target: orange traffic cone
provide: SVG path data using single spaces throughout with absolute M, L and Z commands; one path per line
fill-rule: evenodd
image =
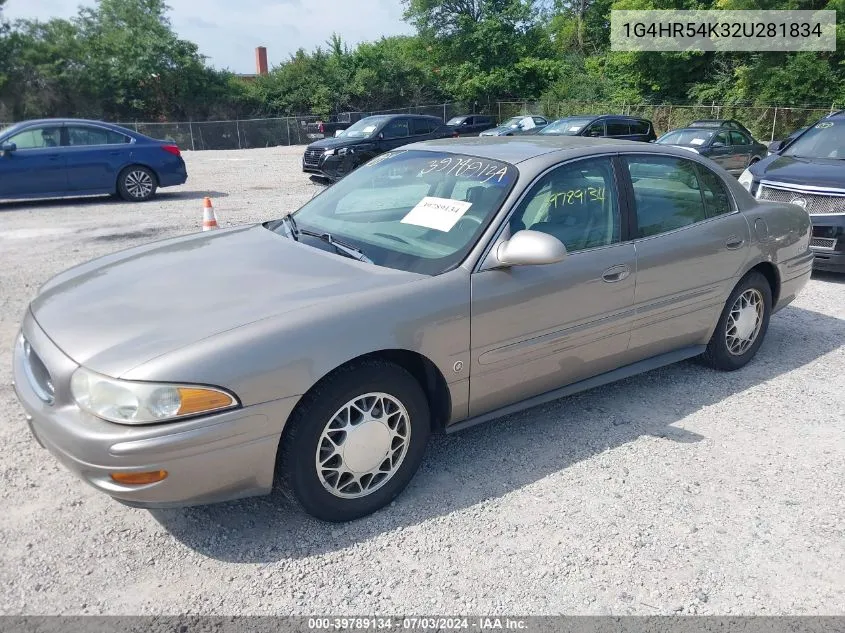
M 207 231 L 219 228 L 210 197 L 205 197 L 203 203 L 203 215 L 202 230 Z

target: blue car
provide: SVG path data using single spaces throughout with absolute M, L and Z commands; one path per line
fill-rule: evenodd
M 17 123 L 0 131 L 0 199 L 46 198 L 112 194 L 135 203 L 153 198 L 157 188 L 184 184 L 187 179 L 186 167 L 178 146 L 172 143 L 154 139 L 116 125 L 97 121 L 74 119 L 44 119 Z

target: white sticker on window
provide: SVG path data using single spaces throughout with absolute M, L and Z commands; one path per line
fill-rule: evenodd
M 705 141 L 705 139 L 699 138 L 695 138 L 690 141 L 691 146 L 692 145 L 703 145 Z
M 571 126 L 568 131 L 573 132 L 577 132 L 581 130 L 582 128 L 582 126 Z
M 411 224 L 448 233 L 471 207 L 473 203 L 433 197 L 424 197 L 400 222 Z

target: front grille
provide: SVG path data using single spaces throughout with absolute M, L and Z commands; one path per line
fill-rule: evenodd
M 44 364 L 25 338 L 22 338 L 23 354 L 24 355 L 23 362 L 26 375 L 32 389 L 40 399 L 49 404 L 53 404 L 55 396 L 55 391 L 54 384 L 49 372 Z
M 762 184 L 758 199 L 784 203 L 793 203 L 804 201 L 803 207 L 810 215 L 833 214 L 845 214 L 845 191 L 838 195 L 806 192 L 795 189 L 789 189 Z
M 836 245 L 837 240 L 829 238 L 823 238 L 813 237 L 810 241 L 810 246 L 812 247 L 828 249 L 834 249 Z
M 304 162 L 306 165 L 315 167 L 319 166 L 319 160 L 324 150 L 316 149 L 306 149 L 304 156 Z

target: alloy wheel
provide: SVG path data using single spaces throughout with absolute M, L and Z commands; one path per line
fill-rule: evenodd
M 141 170 L 133 170 L 128 173 L 125 178 L 124 184 L 127 191 L 133 198 L 140 199 L 146 198 L 152 193 L 153 187 L 153 180 L 148 172 Z

